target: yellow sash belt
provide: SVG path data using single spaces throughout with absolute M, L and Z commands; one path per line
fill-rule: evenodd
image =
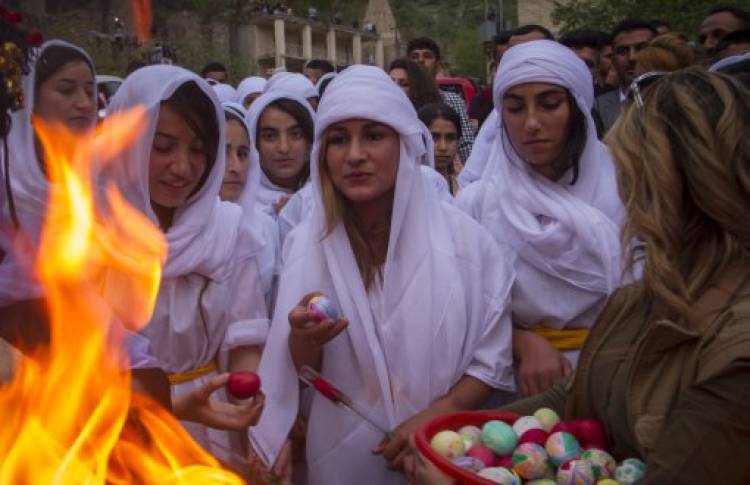
M 550 341 L 553 346 L 560 351 L 575 350 L 581 349 L 586 338 L 589 332 L 587 329 L 554 329 L 540 327 L 532 329 L 535 334 L 543 337 Z
M 191 381 L 208 374 L 217 369 L 216 362 L 212 361 L 201 367 L 181 373 L 168 374 L 167 376 L 171 385 L 175 385 Z

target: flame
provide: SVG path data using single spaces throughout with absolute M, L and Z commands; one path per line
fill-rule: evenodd
M 37 276 L 46 294 L 50 324 L 50 344 L 21 361 L 13 381 L 0 389 L 0 484 L 67 483 L 242 483 L 239 478 L 221 467 L 217 460 L 200 448 L 172 415 L 148 397 L 132 394 L 123 341 L 126 329 L 137 330 L 149 321 L 156 299 L 167 248 L 162 232 L 137 210 L 130 206 L 112 183 L 104 191 L 96 181 L 108 161 L 141 134 L 145 110 L 140 108 L 106 119 L 99 134 L 74 135 L 61 126 L 33 120 L 44 149 L 50 183 L 49 207 L 36 264 Z
M 134 18 L 135 18 L 137 30 L 137 37 L 141 43 L 145 42 L 150 36 L 150 31 L 152 19 L 151 4 L 151 0 L 131 0 L 131 4 Z

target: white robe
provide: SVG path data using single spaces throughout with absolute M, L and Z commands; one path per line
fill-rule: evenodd
M 320 105 L 313 158 L 313 194 L 316 199 L 311 214 L 287 237 L 276 311 L 259 371 L 270 403 L 257 427 L 249 431 L 254 448 L 270 463 L 274 462 L 299 410 L 299 385 L 288 347 L 288 313 L 307 292 L 320 291 L 330 296 L 350 323 L 346 330 L 325 346 L 321 373 L 385 426 L 394 428 L 448 392 L 463 375 L 470 375 L 495 388 L 513 390 L 510 317 L 508 303 L 513 274 L 511 265 L 487 232 L 470 218 L 438 198 L 418 169 L 432 142 L 408 99 L 379 68 L 354 65 L 332 80 Z M 344 227 L 340 222 L 326 237 L 316 160 L 322 134 L 332 123 L 353 118 L 374 120 L 387 124 L 399 133 L 401 146 L 387 259 L 383 268 L 382 294 L 368 295 L 359 272 Z M 315 394 L 312 401 L 307 434 L 307 464 L 310 484 L 404 484 L 404 476 L 388 470 L 384 459 L 369 452 L 384 436 L 355 416 Z M 367 100 L 374 96 L 379 100 L 376 110 Z M 380 307 L 372 310 L 371 300 Z
M 7 137 L 9 174 L 3 173 L 2 197 L 0 207 L 3 223 L 7 225 L 3 230 L 10 228 L 12 221 L 9 203 L 6 192 L 5 177 L 10 177 L 12 195 L 23 238 L 28 238 L 35 249 L 38 244 L 44 219 L 46 215 L 49 181 L 42 171 L 35 149 L 35 133 L 30 119 L 34 110 L 34 87 L 36 76 L 36 62 L 30 65 L 30 71 L 22 80 L 25 95 L 23 108 L 11 115 L 11 130 Z M 30 255 L 19 253 L 13 250 L 14 229 L 4 233 L 0 238 L 0 246 L 9 253 L 0 268 L 0 305 L 27 298 L 35 298 L 41 295 L 41 290 L 31 275 L 33 261 L 28 260 Z M 49 47 L 65 47 L 77 51 L 85 58 L 95 77 L 95 68 L 88 54 L 80 47 L 61 40 L 51 40 L 44 43 L 34 54 L 37 60 Z M 0 148 L 0 166 L 4 172 L 4 151 Z M 94 92 L 92 102 L 96 103 L 96 96 Z
M 502 124 L 501 103 L 503 94 L 513 86 L 524 83 L 539 82 L 560 85 L 570 90 L 587 121 L 587 140 L 580 160 L 578 180 L 572 186 L 570 172 L 554 183 L 532 171 L 516 152 L 503 128 L 493 136 L 483 178 L 459 192 L 456 205 L 471 215 L 490 231 L 498 242 L 512 246 L 518 254 L 516 262 L 517 275 L 512 294 L 514 323 L 522 327 L 587 328 L 593 324 L 608 295 L 622 283 L 622 261 L 619 236 L 624 211 L 618 195 L 614 165 L 606 147 L 598 141 L 590 114 L 593 93 L 590 74 L 581 60 L 567 48 L 551 41 L 534 41 L 511 48 L 502 59 L 492 93 L 498 120 Z
M 210 86 L 196 75 L 179 67 L 160 65 L 140 69 L 127 78 L 114 97 L 110 106 L 110 114 L 124 111 L 138 105 L 144 105 L 147 110 L 145 131 L 112 165 L 111 174 L 117 181 L 128 200 L 157 224 L 157 218 L 151 208 L 148 179 L 150 154 L 161 102 L 169 98 L 183 83 L 194 82 L 212 102 L 220 131 L 215 161 L 204 184 L 175 212 L 173 224 L 165 233 L 169 248 L 152 321 L 141 333 L 149 340 L 150 352 L 160 368 L 169 373 L 183 373 L 216 361 L 220 371 L 226 370 L 229 350 L 242 346 L 262 345 L 268 332 L 268 319 L 257 258 L 263 244 L 244 223 L 241 208 L 236 204 L 219 201 L 218 195 L 225 167 L 224 130 L 224 111 Z M 245 465 L 238 434 L 206 427 L 200 424 L 183 422 L 186 428 L 201 445 L 220 459 L 241 470 Z M 216 372 L 172 387 L 172 397 L 189 392 L 199 387 Z M 213 397 L 227 399 L 223 391 L 218 391 Z
M 282 98 L 294 100 L 307 109 L 314 123 L 316 118 L 315 112 L 305 98 L 301 97 L 294 92 L 285 90 L 285 84 L 283 83 L 272 90 L 270 84 L 266 86 L 267 91 L 254 101 L 247 113 L 247 124 L 251 137 L 251 144 L 250 155 L 253 159 L 252 163 L 260 165 L 260 155 L 257 149 L 255 135 L 260 117 L 270 103 Z M 282 199 L 291 197 L 296 191 L 279 186 L 270 180 L 265 172 L 261 170 L 259 185 L 256 196 L 257 204 L 264 212 L 276 219 L 278 214 L 275 207 Z
M 264 78 L 256 76 L 252 76 L 246 78 L 241 81 L 237 88 L 237 94 L 234 101 L 244 106 L 244 101 L 246 97 L 252 94 L 261 94 L 263 91 L 267 82 L 268 81 Z

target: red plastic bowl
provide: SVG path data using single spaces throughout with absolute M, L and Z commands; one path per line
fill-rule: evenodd
M 416 433 L 416 445 L 420 452 L 439 469 L 446 474 L 455 479 L 462 485 L 497 485 L 494 483 L 480 477 L 476 474 L 458 467 L 434 451 L 429 444 L 433 436 L 439 432 L 445 430 L 456 431 L 464 426 L 473 425 L 481 428 L 484 423 L 493 420 L 500 420 L 512 425 L 520 416 L 514 413 L 502 411 L 480 411 L 478 412 L 466 412 L 446 415 L 436 418 L 422 426 Z

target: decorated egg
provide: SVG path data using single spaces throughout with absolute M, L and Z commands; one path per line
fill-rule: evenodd
M 557 479 L 557 485 L 595 485 L 596 481 L 593 471 L 588 463 L 582 460 L 573 460 L 563 464 L 558 470 Z
M 510 455 L 516 446 L 517 442 L 517 435 L 509 425 L 501 421 L 495 420 L 485 423 L 482 429 L 482 433 L 481 440 L 485 445 L 499 455 Z
M 569 422 L 575 429 L 574 437 L 575 435 L 583 447 L 589 447 L 598 448 L 603 450 L 607 449 L 606 435 L 602 422 L 596 419 L 583 419 L 579 420 L 574 420 Z
M 581 455 L 581 459 L 589 463 L 597 480 L 612 478 L 614 475 L 616 467 L 616 462 L 610 454 L 602 450 L 593 448 L 584 451 Z
M 547 440 L 549 435 L 546 431 L 539 429 L 530 429 L 521 435 L 519 439 L 519 444 L 526 443 L 535 443 L 541 446 L 545 446 Z
M 451 462 L 455 465 L 463 469 L 476 473 L 480 471 L 487 466 L 479 459 L 467 456 L 452 459 Z
M 261 383 L 260 377 L 256 373 L 248 371 L 235 371 L 230 374 L 226 384 L 226 388 L 230 395 L 238 399 L 247 399 L 253 397 L 260 389 Z
M 478 473 L 479 476 L 497 484 L 506 485 L 521 485 L 521 480 L 515 472 L 501 467 L 493 467 L 489 468 L 485 468 Z
M 465 454 L 465 449 L 464 442 L 460 435 L 453 431 L 442 431 L 434 435 L 430 443 L 431 447 L 439 454 L 447 459 L 451 459 L 464 456 Z
M 581 450 L 580 445 L 572 434 L 565 432 L 556 432 L 551 434 L 546 443 L 545 447 L 551 463 L 556 466 L 568 461 L 576 459 L 580 456 Z
M 532 416 L 523 416 L 516 420 L 512 427 L 516 434 L 519 438 L 527 431 L 533 429 L 538 429 L 542 430 L 544 429 L 542 424 L 536 417 Z
M 550 432 L 554 426 L 560 422 L 560 418 L 558 414 L 553 410 L 548 408 L 540 408 L 532 415 L 540 421 L 545 431 Z
M 480 460 L 484 464 L 483 468 L 495 466 L 496 460 L 497 462 L 494 452 L 482 444 L 478 443 L 470 448 L 466 453 L 466 456 L 474 458 Z
M 569 422 L 560 422 L 553 426 L 549 433 L 551 434 L 558 432 L 566 432 L 572 434 L 578 441 L 578 430 L 574 425 Z
M 597 485 L 622 485 L 617 480 L 611 479 L 602 479 L 604 480 L 599 480 L 597 483 Z
M 636 483 L 644 477 L 646 468 L 645 465 L 641 460 L 634 458 L 627 458 L 620 465 L 616 467 L 615 474 L 615 478 L 623 485 L 631 485 Z
M 308 311 L 312 313 L 321 321 L 329 319 L 336 320 L 339 315 L 335 305 L 334 304 L 331 299 L 323 295 L 318 295 L 311 298 L 308 303 Z
M 555 480 L 547 478 L 543 478 L 541 479 L 533 480 L 524 482 L 527 485 L 557 485 L 557 483 Z
M 513 470 L 517 472 L 519 476 L 527 480 L 544 478 L 547 468 L 547 463 L 548 457 L 546 451 L 542 446 L 532 443 L 525 443 L 518 446 L 515 450 L 512 456 Z
M 470 444 L 470 446 L 466 446 L 467 450 L 476 444 L 480 442 L 481 438 L 481 431 L 480 427 L 468 425 L 470 426 L 465 426 L 459 429 L 458 432 L 464 440 L 464 442 Z

